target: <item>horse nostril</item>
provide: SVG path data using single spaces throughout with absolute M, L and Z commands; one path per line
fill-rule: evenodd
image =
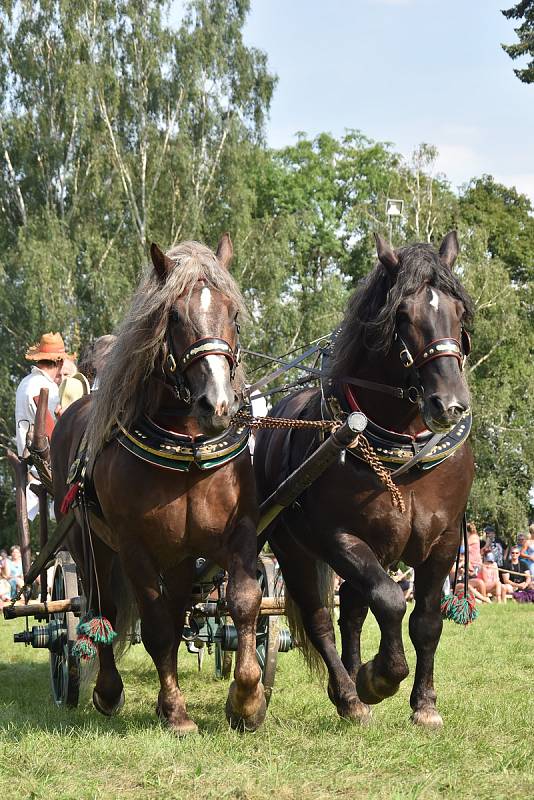
M 445 407 L 441 399 L 438 394 L 433 394 L 428 398 L 432 411 L 433 415 L 437 418 L 442 417 L 445 413 Z
M 453 403 L 447 407 L 447 412 L 450 418 L 459 419 L 465 411 L 466 409 L 464 406 L 458 403 Z
M 212 416 L 215 412 L 215 408 L 208 398 L 207 395 L 203 395 L 198 398 L 197 402 L 197 406 L 199 411 L 199 413 Z

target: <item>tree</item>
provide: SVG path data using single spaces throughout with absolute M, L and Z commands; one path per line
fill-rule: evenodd
M 14 388 L 25 370 L 23 355 L 27 346 L 45 330 L 61 330 L 70 349 L 78 349 L 82 341 L 114 329 L 146 258 L 147 240 L 155 239 L 169 246 L 181 238 L 196 238 L 215 243 L 221 231 L 239 215 L 234 211 L 250 189 L 244 168 L 262 141 L 263 125 L 275 83 L 262 52 L 244 45 L 242 32 L 250 0 L 191 0 L 176 31 L 165 23 L 166 0 L 77 0 L 17 0 L 0 5 L 0 336 L 3 358 L 0 367 L 0 439 L 7 444 L 11 440 Z M 9 480 L 4 468 L 0 473 L 0 486 Z
M 502 11 L 503 15 L 508 19 L 512 19 L 523 20 L 515 30 L 520 42 L 510 45 L 502 45 L 503 49 L 513 60 L 526 56 L 531 58 L 526 67 L 514 70 L 515 74 L 522 82 L 529 83 L 534 83 L 534 0 L 522 0 L 511 8 Z

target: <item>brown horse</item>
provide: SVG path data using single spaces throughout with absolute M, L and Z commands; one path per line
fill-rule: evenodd
M 239 365 L 238 316 L 243 310 L 243 300 L 227 268 L 233 253 L 230 238 L 224 235 L 215 254 L 200 243 L 184 242 L 164 255 L 155 244 L 151 250 L 153 264 L 139 286 L 102 375 L 97 392 L 69 408 L 57 423 L 51 445 L 57 517 L 67 491 L 68 473 L 83 435 L 87 431 L 95 503 L 87 505 L 92 536 L 82 531 L 82 510 L 77 507 L 78 525 L 68 544 L 81 572 L 86 596 L 92 586 L 92 610 L 116 624 L 121 598 L 119 577 L 124 573 L 132 586 L 141 620 L 141 638 L 155 665 L 161 682 L 156 714 L 179 736 L 196 730 L 177 680 L 177 657 L 198 556 L 209 558 L 229 572 L 227 600 L 239 637 L 235 674 L 226 705 L 226 714 L 231 726 L 254 731 L 264 719 L 266 704 L 256 656 L 256 623 L 261 598 L 256 576 L 256 539 L 257 505 L 254 479 L 248 448 L 241 447 L 236 457 L 207 465 L 196 458 L 199 452 L 227 455 L 232 435 L 231 419 L 238 407 L 243 380 Z M 123 704 L 124 692 L 111 644 L 98 644 L 99 670 L 92 698 L 97 709 L 108 716 Z M 159 450 L 149 446 L 152 432 L 160 433 Z M 127 436 L 137 434 L 137 446 Z
M 329 671 L 329 696 L 342 717 L 366 722 L 370 716 L 370 706 L 395 693 L 408 672 L 400 628 L 406 607 L 402 589 L 388 576 L 387 568 L 400 559 L 415 568 L 415 607 L 410 617 L 410 635 L 418 657 L 411 700 L 413 722 L 426 726 L 441 726 L 433 683 L 434 656 L 441 632 L 440 593 L 459 544 L 461 522 L 473 477 L 473 458 L 469 444 L 463 443 L 470 429 L 469 396 L 462 369 L 469 338 L 462 326 L 472 317 L 471 301 L 451 270 L 459 250 L 455 231 L 444 238 L 438 254 L 431 245 L 417 244 L 394 251 L 377 236 L 378 264 L 352 296 L 344 321 L 332 347 L 328 379 L 320 390 L 307 389 L 289 396 L 272 409 L 272 416 L 315 419 L 359 408 L 370 418 L 366 433 L 385 464 L 404 462 L 437 432 L 448 433 L 429 457 L 440 462 L 429 470 L 423 461 L 396 478 L 406 510 L 398 510 L 376 475 L 350 451 L 272 524 L 268 538 L 280 564 L 289 594 L 301 615 L 292 621 L 297 639 L 310 659 L 319 655 Z M 302 431 L 261 431 L 256 438 L 254 461 L 260 499 L 267 497 L 289 471 L 295 469 L 318 443 L 313 434 Z M 341 659 L 336 650 L 334 633 L 325 595 L 330 567 L 344 579 L 340 591 Z M 378 653 L 369 663 L 360 664 L 360 633 L 369 607 L 382 630 Z

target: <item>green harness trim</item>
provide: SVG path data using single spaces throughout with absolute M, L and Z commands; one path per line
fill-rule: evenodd
M 229 462 L 246 449 L 250 434 L 250 429 L 242 423 L 232 426 L 218 437 L 210 438 L 202 435 L 194 437 L 173 432 L 160 427 L 147 417 L 143 417 L 129 431 L 122 427 L 116 438 L 120 445 L 140 459 L 159 467 L 175 471 L 187 472 L 194 463 L 200 470 L 209 470 Z

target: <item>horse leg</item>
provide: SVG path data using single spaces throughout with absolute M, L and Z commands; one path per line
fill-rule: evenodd
M 363 625 L 368 612 L 368 607 L 364 604 L 360 595 L 348 582 L 344 580 L 339 589 L 340 607 L 339 627 L 342 641 L 342 654 L 341 659 L 351 679 L 356 683 L 357 675 L 361 664 L 360 638 Z
M 354 683 L 351 679 L 336 648 L 334 629 L 330 612 L 325 606 L 318 585 L 317 561 L 291 534 L 285 526 L 280 536 L 276 538 L 276 528 L 269 539 L 281 568 L 287 591 L 299 610 L 306 635 L 326 666 L 329 675 L 328 694 L 331 701 L 336 707 L 339 716 L 345 719 L 365 724 L 369 721 L 370 713 L 369 706 L 361 702 Z
M 256 658 L 256 635 L 257 619 L 261 602 L 261 593 L 256 577 L 257 547 L 256 528 L 250 520 L 242 520 L 237 525 L 231 537 L 228 570 L 227 600 L 230 613 L 237 630 L 238 642 L 234 680 L 230 686 L 226 706 L 226 716 L 231 726 L 239 730 L 254 731 L 263 723 L 266 712 L 266 704 L 264 690 L 261 680 L 261 671 Z
M 121 551 L 122 562 L 134 589 L 141 619 L 141 635 L 144 646 L 154 662 L 159 676 L 160 684 L 156 713 L 172 732 L 180 737 L 197 731 L 197 727 L 188 715 L 185 702 L 177 682 L 177 653 L 179 640 L 177 634 L 183 625 L 183 614 L 175 616 L 172 602 L 162 591 L 160 575 L 149 556 L 142 549 L 132 547 L 130 542 L 129 547 Z M 184 588 L 190 594 L 191 585 L 189 576 L 191 571 L 190 559 L 183 563 L 184 578 L 183 582 Z M 173 580 L 170 584 L 179 586 L 180 564 L 173 572 Z
M 396 693 L 402 680 L 406 678 L 409 671 L 405 656 L 402 640 L 402 620 L 406 610 L 406 603 L 402 589 L 387 574 L 368 545 L 351 534 L 337 533 L 328 543 L 327 559 L 334 570 L 358 592 L 375 616 L 381 631 L 381 638 L 378 652 L 374 658 L 360 667 L 357 674 L 356 686 L 359 697 L 364 703 L 375 704 Z
M 163 576 L 166 597 L 174 623 L 175 631 L 174 645 L 171 654 L 171 660 L 177 668 L 178 652 L 182 639 L 186 610 L 191 603 L 192 586 L 195 573 L 195 558 L 188 558 L 174 568 L 165 572 Z M 173 707 L 169 705 L 166 695 L 160 691 L 156 710 L 159 717 L 168 723 L 174 712 Z M 181 723 L 179 734 L 193 733 L 198 730 L 196 724 L 190 720 L 187 724 Z M 179 682 L 176 676 L 176 685 L 179 691 Z M 176 693 L 172 692 L 172 697 Z
M 415 569 L 415 604 L 409 620 L 409 633 L 417 655 L 414 683 L 410 699 L 410 704 L 413 710 L 411 718 L 414 723 L 425 727 L 434 728 L 444 725 L 442 718 L 436 709 L 436 693 L 434 689 L 433 673 L 435 652 L 441 635 L 443 623 L 440 607 L 442 585 L 453 563 L 454 551 L 447 560 L 442 550 L 436 555 L 432 554 L 427 560 Z M 455 541 L 457 546 L 458 535 L 455 531 Z
M 86 594 L 92 586 L 91 610 L 101 614 L 108 619 L 115 629 L 116 624 L 117 610 L 113 593 L 111 576 L 116 554 L 97 536 L 91 534 L 91 544 L 87 543 L 87 547 L 83 548 L 83 537 L 87 535 L 76 522 L 69 534 L 69 548 L 78 566 Z M 93 694 L 93 704 L 98 711 L 106 716 L 110 716 L 118 712 L 124 704 L 123 682 L 116 666 L 112 645 L 97 644 L 99 668 Z M 89 559 L 83 554 L 89 551 Z

